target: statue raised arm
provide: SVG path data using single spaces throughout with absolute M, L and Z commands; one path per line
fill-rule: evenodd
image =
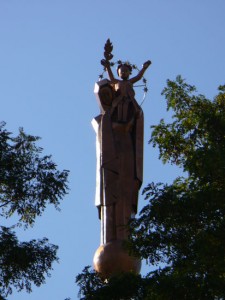
M 117 72 L 120 78 L 124 79 L 125 80 L 129 80 L 128 79 L 132 71 L 132 67 L 129 65 L 125 63 L 123 64 L 121 63 L 118 67 Z M 151 63 L 150 59 L 143 64 L 142 68 L 137 75 L 138 76 L 132 77 L 134 78 L 129 79 L 130 82 L 134 83 L 140 80 L 143 76 L 148 67 L 149 67 Z M 113 73 L 111 69 L 110 62 L 107 60 L 103 59 L 102 58 L 101 63 L 105 68 L 107 70 L 110 81 L 114 82 L 116 80 Z M 125 66 L 129 69 L 126 75 L 126 77 L 122 74 L 122 70 L 119 75 L 119 68 L 123 66 Z M 124 69 L 123 72 L 124 74 Z

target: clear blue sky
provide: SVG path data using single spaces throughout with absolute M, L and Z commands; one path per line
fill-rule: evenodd
M 138 0 L 116 0 L 112 1 L 94 0 L 0 0 L 0 82 L 1 120 L 6 121 L 8 130 L 17 133 L 18 127 L 24 127 L 26 132 L 43 137 L 39 144 L 45 149 L 45 154 L 51 154 L 59 169 L 70 169 L 70 192 L 61 205 L 61 213 L 48 206 L 42 217 L 37 219 L 34 227 L 26 231 L 18 230 L 19 237 L 23 240 L 46 237 L 59 246 L 60 264 L 55 263 L 52 277 L 46 280 L 46 284 L 39 288 L 34 288 L 30 295 L 23 292 L 8 297 L 9 300 L 34 300 L 47 299 L 62 300 L 68 297 L 77 300 L 77 288 L 74 283 L 75 277 L 87 265 L 91 265 L 94 252 L 99 245 L 100 228 L 94 203 L 95 183 L 95 134 L 91 126 L 91 120 L 99 111 L 93 91 L 94 84 L 102 70 L 100 63 L 105 42 L 109 37 L 113 43 L 115 59 L 129 60 L 141 67 L 142 63 L 148 59 L 152 59 L 152 65 L 146 73 L 149 90 L 143 107 L 145 115 L 145 159 L 144 186 L 151 181 L 170 182 L 181 172 L 173 167 L 163 165 L 158 159 L 158 153 L 148 143 L 150 132 L 150 125 L 155 124 L 167 115 L 164 101 L 160 94 L 168 78 L 173 80 L 179 73 L 190 83 L 196 85 L 199 92 L 211 98 L 215 95 L 218 85 L 225 83 L 225 0 Z M 143 207 L 145 201 L 140 197 L 139 208 Z M 148 271 L 149 267 L 144 266 L 143 273 Z

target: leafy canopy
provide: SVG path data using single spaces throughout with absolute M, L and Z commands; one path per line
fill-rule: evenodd
M 58 171 L 55 163 L 51 160 L 51 156 L 41 156 L 43 149 L 36 145 L 39 137 L 26 134 L 21 127 L 18 136 L 12 138 L 12 134 L 5 129 L 5 124 L 3 121 L 0 125 L 0 216 L 6 219 L 14 215 L 19 220 L 11 229 L 0 225 L 0 296 L 3 300 L 8 294 L 12 293 L 13 287 L 19 291 L 25 289 L 30 292 L 32 283 L 38 286 L 45 282 L 45 277 L 50 275 L 49 270 L 52 270 L 52 264 L 57 258 L 56 252 L 58 247 L 49 243 L 46 238 L 39 240 L 33 240 L 29 242 L 19 242 L 13 229 L 15 226 L 22 225 L 26 227 L 33 225 L 37 216 L 41 216 L 47 205 L 52 203 L 57 209 L 60 202 L 68 191 L 67 180 L 68 174 L 68 170 Z

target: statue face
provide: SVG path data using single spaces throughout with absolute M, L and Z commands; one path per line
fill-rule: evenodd
M 127 66 L 123 65 L 118 69 L 118 74 L 120 78 L 124 79 L 128 79 L 130 74 L 130 70 Z

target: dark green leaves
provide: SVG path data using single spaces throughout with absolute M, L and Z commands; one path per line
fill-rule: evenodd
M 166 97 L 168 109 L 173 110 L 173 122 L 166 124 L 162 119 L 159 125 L 152 126 L 153 130 L 150 142 L 155 146 L 158 146 L 160 151 L 160 158 L 165 162 L 170 162 L 178 165 L 191 174 L 199 178 L 203 178 L 210 183 L 212 176 L 222 176 L 220 165 L 224 166 L 225 161 L 224 157 L 225 141 L 224 137 L 225 127 L 225 96 L 223 92 L 220 92 L 213 101 L 208 100 L 202 95 L 197 95 L 195 87 L 187 84 L 179 75 L 175 81 L 168 80 L 167 85 L 162 94 Z M 223 91 L 223 86 L 219 89 Z
M 34 221 L 36 216 L 40 216 L 48 203 L 52 204 L 57 208 L 60 200 L 64 197 L 68 190 L 67 183 L 68 171 L 58 171 L 55 163 L 51 160 L 51 156 L 41 156 L 42 148 L 35 146 L 39 138 L 26 134 L 21 128 L 18 136 L 13 138 L 10 133 L 5 130 L 3 122 L 0 127 L 0 203 L 1 215 L 5 217 L 10 217 L 16 211 L 20 218 L 20 222 L 24 222 L 26 224 L 32 224 Z
M 195 87 L 187 84 L 179 75 L 175 81 L 168 80 L 167 86 L 163 91 L 167 101 L 167 108 L 172 111 L 172 121 L 167 123 L 162 119 L 158 125 L 152 126 L 153 130 L 150 141 L 154 147 L 159 147 L 160 157 L 164 162 L 170 162 L 179 166 L 187 173 L 187 178 L 176 178 L 171 185 L 153 183 L 144 188 L 144 193 L 149 202 L 142 210 L 139 218 L 131 223 L 131 229 L 132 233 L 130 247 L 136 253 L 142 256 L 152 265 L 156 266 L 160 263 L 164 264 L 163 268 L 150 273 L 149 290 L 149 299 L 225 299 L 225 209 L 225 89 L 223 85 L 219 87 L 219 93 L 211 102 L 202 95 L 197 95 Z
M 95 271 L 89 271 L 90 267 L 85 267 L 82 273 L 76 277 L 76 282 L 80 288 L 80 293 L 79 295 L 81 300 L 131 300 L 129 299 L 138 300 L 142 300 L 146 293 L 145 285 L 146 285 L 145 281 L 141 279 L 141 276 L 131 273 L 124 274 L 124 273 L 120 274 L 117 276 L 111 278 L 107 281 L 103 282 Z
M 7 295 L 12 293 L 13 287 L 20 292 L 23 288 L 24 289 L 31 293 L 31 284 L 33 283 L 38 286 L 45 282 L 45 275 L 50 276 L 49 272 L 52 268 L 52 264 L 57 258 L 56 254 L 57 246 L 49 244 L 47 239 L 45 238 L 41 240 L 32 240 L 29 242 L 20 243 L 17 238 L 14 232 L 7 228 L 1 226 L 0 235 L 0 295 L 7 297 Z
M 0 213 L 1 217 L 10 218 L 14 213 L 19 219 L 17 225 L 25 224 L 25 227 L 33 224 L 37 216 L 40 216 L 45 209 L 47 204 L 53 204 L 57 209 L 60 202 L 66 194 L 68 190 L 67 184 L 68 170 L 61 171 L 57 170 L 56 164 L 52 161 L 51 156 L 41 156 L 43 149 L 37 146 L 38 137 L 29 135 L 24 132 L 21 127 L 18 136 L 14 137 L 5 128 L 5 122 L 0 124 Z M 4 299 L 9 294 L 11 294 L 14 288 L 19 291 L 24 289 L 30 293 L 32 284 L 39 286 L 45 282 L 45 278 L 50 275 L 53 262 L 57 260 L 57 246 L 49 244 L 46 238 L 39 240 L 32 240 L 29 242 L 19 242 L 14 232 L 9 228 L 0 226 L 0 299 Z

